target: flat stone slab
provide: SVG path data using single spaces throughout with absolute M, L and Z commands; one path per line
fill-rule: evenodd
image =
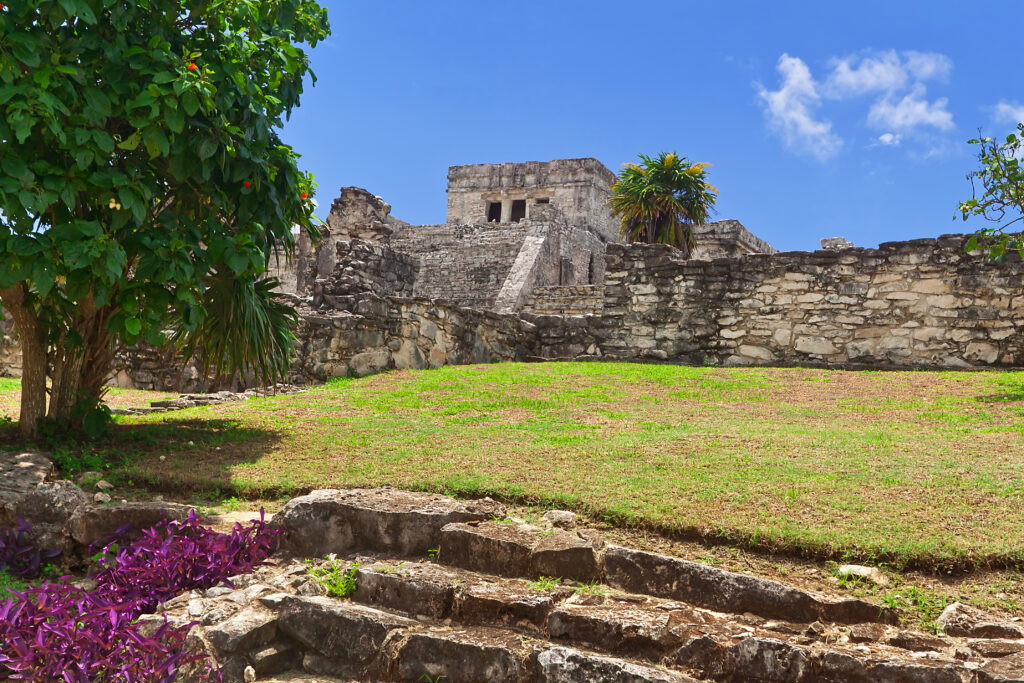
M 557 599 L 566 595 L 568 591 L 558 591 L 550 592 L 534 590 L 525 584 L 515 582 L 503 583 L 483 581 L 466 587 L 456 598 L 455 614 L 460 622 L 468 624 L 483 624 L 502 625 L 538 631 L 546 628 L 547 618 Z
M 993 660 L 984 665 L 978 672 L 978 683 L 1024 683 L 1024 652 Z
M 359 675 L 374 670 L 385 642 L 393 632 L 415 626 L 417 621 L 361 605 L 321 596 L 292 596 L 282 600 L 277 629 L 311 650 L 303 664 L 304 669 L 313 673 L 325 673 L 329 675 Z
M 437 619 L 444 619 L 451 613 L 456 591 L 465 577 L 457 573 L 429 563 L 397 562 L 379 562 L 363 566 L 357 570 L 356 579 L 357 590 L 352 594 L 351 599 L 358 602 L 401 611 L 411 615 L 420 615 Z
M 385 489 L 361 489 L 345 490 L 323 489 L 291 500 L 273 517 L 272 526 L 286 531 L 281 547 L 289 552 L 310 557 L 321 557 L 329 553 L 345 554 L 359 551 L 388 552 L 411 557 L 424 557 L 429 549 L 438 548 L 441 528 L 450 523 L 484 520 L 493 515 L 504 515 L 504 506 L 489 500 L 462 502 L 442 495 Z
M 267 611 L 252 609 L 245 609 L 225 621 L 207 629 L 206 634 L 211 644 L 221 652 L 232 653 L 250 650 L 257 647 L 266 645 L 273 641 L 277 630 L 277 616 Z
M 597 605 L 564 603 L 553 610 L 548 618 L 548 633 L 552 638 L 569 640 L 585 644 L 603 651 L 659 661 L 671 648 L 678 648 L 691 630 L 687 626 L 695 623 L 694 612 L 680 605 L 678 609 L 664 609 L 617 600 L 609 599 Z
M 591 683 L 597 681 L 614 681 L 618 683 L 697 683 L 696 679 L 681 673 L 651 666 L 642 665 L 624 660 L 600 656 L 565 647 L 556 647 L 537 652 L 533 658 L 534 679 L 539 683 Z
M 736 681 L 769 681 L 781 683 L 812 681 L 831 681 L 846 683 L 961 683 L 970 679 L 970 672 L 959 664 L 949 661 L 878 661 L 879 653 L 873 652 L 868 655 L 855 651 L 834 649 L 817 651 L 773 638 L 749 637 L 731 644 L 709 636 L 691 637 L 672 657 L 672 662 L 713 680 Z
M 895 614 L 867 601 L 852 599 L 829 602 L 802 590 L 773 581 L 727 571 L 717 568 L 676 558 L 610 545 L 604 554 L 605 577 L 609 585 L 628 591 L 668 598 L 719 611 L 741 614 L 748 612 L 764 617 L 810 622 L 817 620 L 846 623 L 869 622 L 895 622 Z
M 398 646 L 392 668 L 397 673 L 396 680 L 413 682 L 425 679 L 451 681 L 484 681 L 496 683 L 519 683 L 526 680 L 526 660 L 529 652 L 518 635 L 503 630 L 476 627 L 455 629 L 438 629 L 427 632 L 410 633 Z
M 67 530 L 75 542 L 82 546 L 88 547 L 97 542 L 103 542 L 122 527 L 129 527 L 128 536 L 138 536 L 141 531 L 150 528 L 166 519 L 181 521 L 187 519 L 191 508 L 184 505 L 161 501 L 131 502 L 84 509 L 71 516 L 67 523 Z
M 555 529 L 544 530 L 525 524 L 511 524 L 495 521 L 477 523 L 457 523 L 448 525 L 442 529 L 438 562 L 474 571 L 508 577 L 534 577 L 547 576 L 587 582 L 599 579 L 602 573 L 598 554 L 593 540 L 583 538 L 578 533 Z

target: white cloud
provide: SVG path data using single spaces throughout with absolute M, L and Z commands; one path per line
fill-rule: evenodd
M 758 86 L 758 94 L 764 105 L 764 110 L 771 127 L 782 136 L 785 145 L 796 152 L 810 155 L 823 162 L 838 153 L 844 141 L 832 132 L 832 125 L 829 121 L 816 119 L 814 113 L 820 106 L 820 97 L 817 84 L 812 77 L 809 68 L 801 59 L 784 54 L 779 59 L 777 69 L 782 78 L 782 84 L 778 90 L 770 91 L 762 86 Z
M 833 69 L 825 83 L 824 91 L 827 96 L 837 99 L 881 91 L 893 91 L 904 86 L 908 77 L 907 72 L 898 55 L 893 49 L 873 57 L 862 58 L 857 64 L 855 58 L 847 57 L 833 61 Z
M 946 81 L 952 72 L 952 59 L 940 53 L 924 53 L 913 51 L 905 51 L 904 56 L 906 70 L 919 81 L 935 80 Z
M 877 137 L 877 143 L 882 146 L 898 146 L 901 141 L 901 135 L 890 132 L 887 132 Z
M 1002 101 L 994 107 L 994 118 L 997 123 L 1003 123 L 1014 124 L 1024 122 L 1024 105 L 1018 105 Z
M 832 60 L 832 71 L 825 82 L 823 93 L 830 98 L 840 99 L 872 93 L 893 93 L 902 89 L 912 82 L 916 84 L 930 80 L 946 80 L 952 69 L 952 62 L 947 56 L 937 53 L 924 53 L 913 51 L 906 51 L 901 54 L 894 50 L 870 53 L 866 56 L 850 56 Z
M 879 128 L 901 131 L 909 131 L 920 126 L 930 126 L 940 130 L 951 130 L 955 128 L 952 115 L 947 109 L 948 100 L 944 97 L 931 102 L 924 99 L 925 87 L 917 83 L 910 92 L 896 102 L 892 96 L 887 96 L 875 102 L 871 107 L 868 114 L 868 123 Z

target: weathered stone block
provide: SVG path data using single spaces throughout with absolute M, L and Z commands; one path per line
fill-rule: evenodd
M 450 523 L 484 520 L 493 515 L 504 515 L 504 506 L 489 500 L 463 502 L 435 494 L 397 491 L 392 489 L 357 490 L 340 490 L 324 489 L 290 500 L 271 522 L 274 527 L 283 529 L 287 534 L 282 543 L 283 548 L 296 554 L 320 557 L 327 553 L 347 553 L 359 550 L 388 551 L 409 556 L 424 556 L 429 548 L 438 548 L 441 528 Z

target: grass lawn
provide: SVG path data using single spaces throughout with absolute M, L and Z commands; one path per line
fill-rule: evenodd
M 958 570 L 987 566 L 1024 568 L 1024 373 L 966 372 L 851 372 L 808 369 L 729 369 L 610 363 L 547 363 L 450 367 L 334 381 L 305 393 L 140 417 L 121 418 L 112 438 L 100 443 L 67 447 L 62 456 L 69 463 L 117 462 L 110 476 L 161 491 L 261 497 L 290 495 L 315 488 L 390 485 L 564 506 L 621 523 L 649 527 L 681 536 L 830 558 L 888 562 L 901 567 Z M 0 406 L 9 407 L 14 388 L 0 384 Z M 7 426 L 0 436 L 13 446 L 14 430 Z

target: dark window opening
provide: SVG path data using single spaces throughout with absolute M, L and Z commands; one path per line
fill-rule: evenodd
M 511 222 L 518 222 L 522 220 L 526 217 L 526 200 L 513 200 L 511 210 L 511 214 L 510 218 Z
M 588 266 L 588 284 L 594 284 L 595 255 L 591 253 Z
M 550 200 L 549 198 L 540 198 L 542 199 L 537 199 L 536 202 L 538 204 L 549 204 Z
M 489 202 L 487 209 L 487 222 L 500 222 L 502 206 L 501 202 Z

